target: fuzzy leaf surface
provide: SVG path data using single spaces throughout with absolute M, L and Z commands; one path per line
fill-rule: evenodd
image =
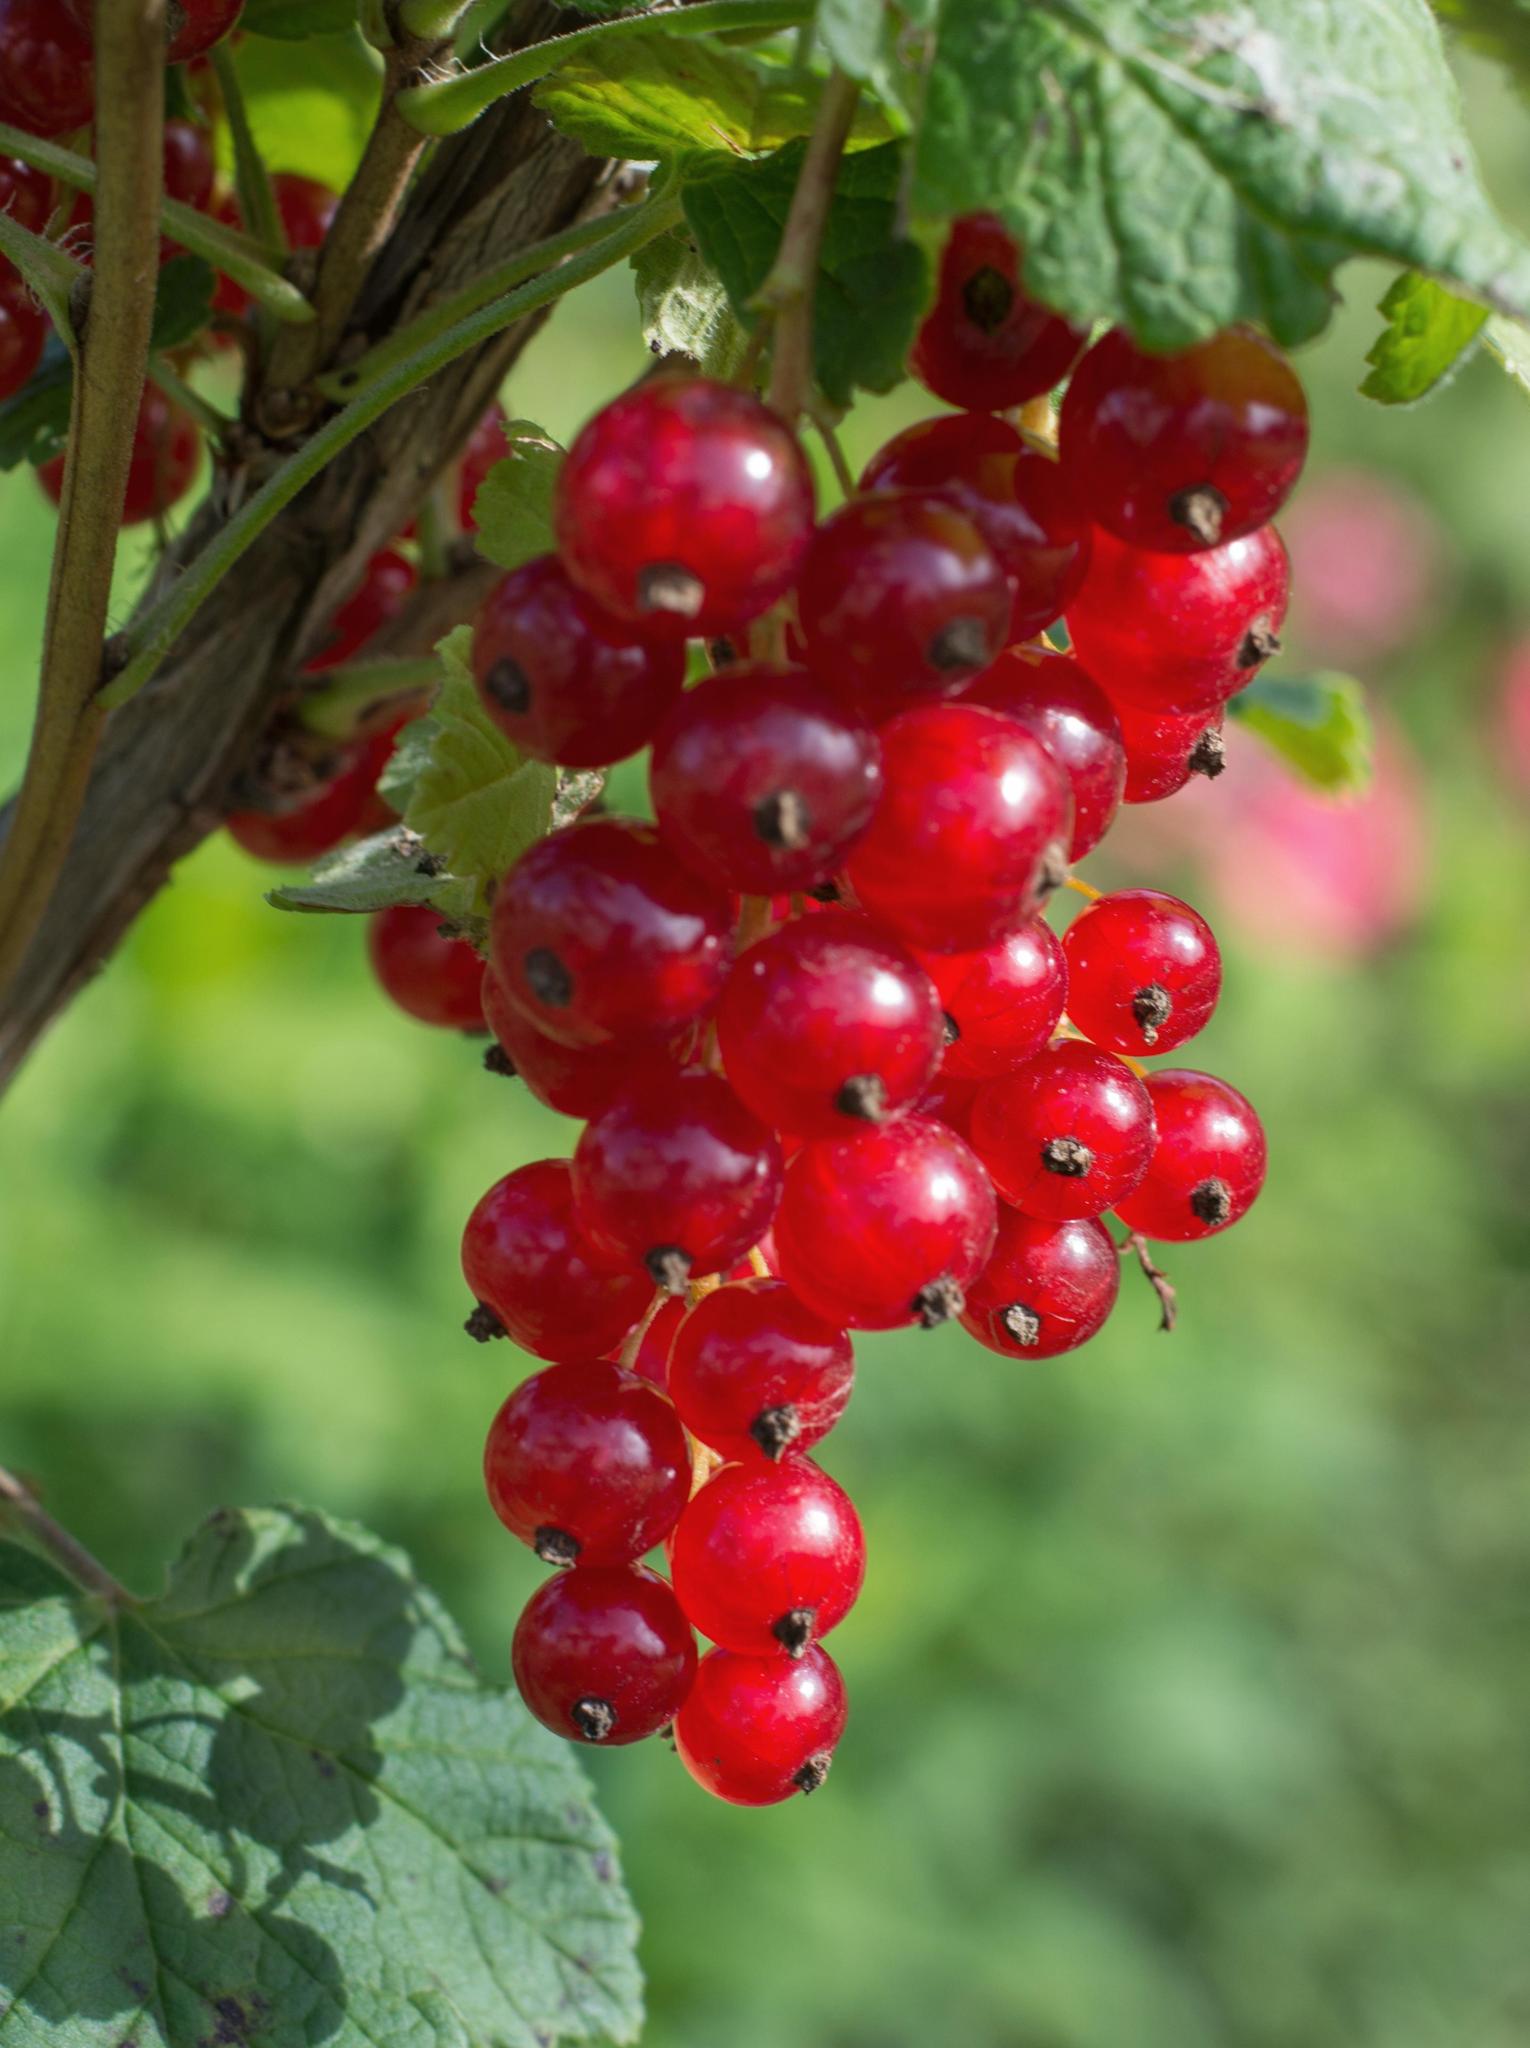
M 1361 684 L 1347 675 L 1325 671 L 1306 676 L 1261 676 L 1229 701 L 1228 712 L 1272 747 L 1301 778 L 1329 795 L 1361 794 L 1371 779 L 1374 735 Z

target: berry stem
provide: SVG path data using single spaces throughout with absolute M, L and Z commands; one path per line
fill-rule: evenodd
M 434 656 L 364 660 L 326 672 L 321 686 L 304 692 L 296 704 L 297 718 L 307 729 L 330 737 L 344 738 L 371 723 L 371 714 L 388 701 L 416 696 L 433 687 L 440 680 L 441 664 Z
M 633 1325 L 622 1342 L 618 1362 L 626 1370 L 634 1370 L 646 1334 L 661 1309 L 671 1298 L 666 1289 L 661 1287 L 655 1289 L 652 1297 L 640 1318 Z
M 772 1278 L 771 1269 L 760 1248 L 756 1246 L 748 1253 L 748 1258 L 752 1271 L 756 1277 L 765 1278 Z
M 1165 1333 L 1173 1332 L 1177 1321 L 1177 1292 L 1167 1274 L 1156 1264 L 1146 1239 L 1140 1232 L 1130 1231 L 1117 1248 L 1122 1252 L 1134 1254 L 1144 1275 L 1152 1286 L 1159 1302 L 1161 1315 L 1160 1330 Z
M 150 381 L 176 405 L 196 419 L 204 432 L 216 443 L 221 443 L 231 423 L 230 419 L 182 379 L 164 355 L 150 358 L 147 375 Z
M 822 407 L 814 406 L 810 408 L 810 415 L 827 453 L 837 481 L 844 496 L 848 501 L 857 494 L 857 481 L 847 459 L 834 426 Z
M 1021 404 L 1018 410 L 1018 425 L 1021 431 L 1050 447 L 1055 447 L 1058 439 L 1056 418 L 1049 394 L 1043 393 Z
M 20 1524 L 23 1530 L 77 1585 L 115 1610 L 137 1605 L 136 1600 L 79 1541 L 43 1508 L 30 1487 L 19 1477 L 0 1466 L 0 1510 Z
M 814 295 L 822 241 L 832 199 L 839 162 L 851 128 L 859 94 L 859 83 L 836 68 L 826 82 L 798 177 L 774 265 L 757 294 L 756 305 L 773 319 L 771 374 L 767 396 L 776 411 L 791 424 L 807 405 L 812 389 Z
M 1065 886 L 1091 901 L 1099 899 L 1103 892 L 1070 873 L 1065 879 Z

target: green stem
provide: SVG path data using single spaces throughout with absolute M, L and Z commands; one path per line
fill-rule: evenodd
M 409 35 L 425 40 L 441 40 L 452 36 L 473 5 L 473 0 L 402 0 L 398 13 L 400 25 Z
M 339 739 L 350 735 L 359 723 L 358 712 L 391 698 L 415 695 L 440 681 L 441 663 L 433 656 L 414 658 L 389 658 L 351 664 L 329 671 L 321 684 L 307 691 L 298 699 L 296 710 L 299 721 L 311 731 Z
M 422 133 L 435 136 L 450 135 L 470 125 L 496 100 L 541 78 L 591 43 L 613 43 L 657 28 L 670 35 L 700 35 L 711 31 L 768 30 L 796 26 L 812 18 L 816 0 L 698 0 L 698 4 L 661 12 L 623 16 L 582 27 L 499 58 L 448 79 L 429 82 L 401 93 L 397 103 L 400 114 Z
M 133 1597 L 79 1541 L 43 1508 L 29 1486 L 18 1476 L 0 1466 L 0 1504 L 12 1515 L 33 1541 L 76 1585 L 114 1610 L 137 1605 Z
M 518 320 L 542 310 L 570 289 L 622 260 L 670 224 L 667 210 L 647 205 L 629 210 L 609 237 L 556 269 L 484 306 L 397 366 L 320 427 L 229 520 L 161 598 L 134 622 L 124 637 L 131 657 L 112 683 L 99 693 L 96 703 L 108 709 L 130 699 L 152 675 L 210 594 L 277 516 L 336 457 L 397 402 L 453 362 L 487 342 Z
M 76 347 L 70 298 L 80 278 L 86 274 L 84 266 L 59 245 L 19 224 L 8 212 L 0 208 L 0 255 L 13 264 L 39 299 L 71 353 Z
M 216 441 L 221 441 L 231 424 L 230 419 L 190 386 L 171 366 L 163 355 L 150 357 L 147 373 L 149 380 L 178 406 L 196 418 L 206 433 Z
M 226 41 L 213 49 L 212 61 L 234 152 L 236 193 L 243 223 L 261 245 L 286 253 L 287 242 L 269 173 L 255 140 L 230 43 Z

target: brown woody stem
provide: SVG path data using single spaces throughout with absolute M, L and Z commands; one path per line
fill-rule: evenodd
M 836 68 L 826 82 L 793 195 L 776 260 L 755 301 L 761 312 L 773 317 L 771 376 L 767 395 L 772 406 L 787 420 L 794 421 L 807 404 L 812 391 L 814 295 L 822 240 L 833 195 L 839 162 L 853 122 L 859 91 L 859 84 Z

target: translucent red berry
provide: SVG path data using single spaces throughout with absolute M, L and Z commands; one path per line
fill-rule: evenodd
M 997 1205 L 987 1174 L 970 1148 L 945 1124 L 920 1116 L 869 1128 L 850 1140 L 809 1142 L 790 1162 L 775 1230 L 782 1278 L 807 1307 L 832 1325 L 886 1330 L 916 1324 L 932 1327 L 960 1312 L 966 1288 L 982 1268 L 992 1247 Z
M 944 1017 L 945 1046 L 940 1077 L 958 1081 L 984 1081 L 1018 1069 L 1049 1043 L 1067 1004 L 1067 975 L 1062 946 L 1050 927 L 1037 917 L 984 949 L 973 952 L 923 955 L 921 959 L 935 986 Z
M 508 416 L 497 401 L 490 405 L 475 427 L 462 453 L 458 475 L 458 519 L 465 532 L 477 532 L 477 522 L 474 509 L 478 493 L 490 473 L 510 452 L 506 431 Z
M 339 194 L 322 183 L 290 171 L 276 171 L 270 180 L 285 240 L 292 251 L 319 249 L 325 240 L 339 204 Z M 218 274 L 212 303 L 216 311 L 236 316 L 245 312 L 251 303 L 248 293 L 229 276 Z M 229 193 L 216 202 L 212 209 L 214 218 L 233 228 L 244 227 L 237 200 Z
M 353 659 L 387 623 L 399 614 L 418 580 L 414 563 L 397 549 L 389 547 L 369 557 L 360 582 L 336 611 L 324 642 L 305 665 L 305 674 L 325 673 Z
M 661 833 L 677 855 L 699 874 L 743 893 L 764 895 L 808 889 L 829 879 L 869 823 L 882 787 L 880 748 L 871 726 L 824 691 L 806 672 L 739 665 L 726 667 L 685 694 L 656 735 L 649 784 Z
M 852 852 L 845 870 L 857 897 L 874 918 L 907 943 L 928 951 L 970 950 L 985 946 L 1026 921 L 1064 877 L 1072 831 L 1072 796 L 1066 773 L 1037 738 L 1002 713 L 965 703 L 920 705 L 882 728 L 884 792 L 870 829 Z
M 685 1296 L 668 1296 L 659 1303 L 643 1330 L 630 1363 L 631 1369 L 638 1377 L 661 1389 L 667 1389 L 671 1355 L 675 1340 L 688 1312 Z
M 857 1513 L 844 1490 L 809 1458 L 793 1455 L 773 1464 L 756 1458 L 722 1467 L 693 1497 L 680 1518 L 673 1543 L 672 1564 L 675 1594 L 691 1625 L 721 1648 L 754 1655 L 781 1653 L 796 1658 L 843 1621 L 859 1594 L 865 1571 L 865 1542 Z
M 18 224 L 38 234 L 45 228 L 54 208 L 55 190 L 53 181 L 47 173 L 16 158 L 0 157 L 0 210 L 8 213 Z
M 782 1160 L 778 1141 L 717 1075 L 695 1069 L 656 1078 L 623 1093 L 582 1133 L 574 1156 L 574 1183 L 581 1228 L 606 1255 L 627 1260 L 653 1283 L 680 1293 L 687 1280 L 719 1272 L 744 1255 L 770 1226 L 781 1190 Z
M 1125 756 L 1118 717 L 1106 695 L 1073 657 L 1037 643 L 1008 648 L 965 694 L 962 701 L 983 704 L 1007 714 L 1035 735 L 1066 771 L 1074 794 L 1074 821 L 1069 858 L 1077 862 L 1105 837 L 1121 801 L 1125 776 Z
M 675 1748 L 691 1777 L 706 1790 L 729 1803 L 755 1807 L 776 1804 L 799 1792 L 815 1792 L 825 1781 L 847 1718 L 847 1700 L 839 1671 L 827 1653 L 815 1646 L 801 1659 L 743 1656 L 715 1649 L 701 1660 L 689 1695 L 675 1720 Z
M 1093 1216 L 1118 1205 L 1144 1178 L 1156 1137 L 1152 1103 L 1145 1085 L 1116 1056 L 1076 1040 L 1064 1040 L 1046 1050 L 1017 1072 L 982 1085 L 975 1100 L 971 1120 L 972 1144 L 1004 1199 L 1034 1216 L 1056 1220 Z
M 1207 921 L 1180 899 L 1152 889 L 1125 889 L 1099 897 L 1072 922 L 1063 940 L 1068 969 L 1068 1010 L 1073 1023 L 1095 1044 L 1115 1052 L 1138 1055 L 1173 1051 L 1202 1029 L 1214 1010 L 1221 986 L 1221 956 Z
M 559 473 L 553 513 L 558 546 L 572 576 L 606 611 L 640 624 L 655 637 L 717 636 L 733 631 L 772 605 L 793 584 L 812 528 L 814 492 L 804 454 L 786 422 L 748 392 L 698 378 L 662 376 L 646 380 L 607 405 L 580 431 Z
M 729 1459 L 747 1461 L 761 1454 L 771 1460 L 812 1447 L 839 1421 L 850 1398 L 855 1364 L 847 1332 L 827 1325 L 805 1308 L 780 1280 L 760 1278 L 718 1288 L 698 1301 L 680 1326 L 669 1353 L 667 1384 L 681 1418 L 690 1433 Z
M 512 1643 L 512 1665 L 517 1686 L 528 1708 L 546 1727 L 569 1740 L 618 1746 L 651 1736 L 675 1719 L 692 1688 L 698 1666 L 694 1637 L 668 1584 L 654 1572 L 635 1564 L 624 1568 L 594 1568 L 554 1574 L 532 1597 L 518 1623 Z
M 681 691 L 684 679 L 684 648 L 635 639 L 632 628 L 601 612 L 572 582 L 557 555 L 535 557 L 499 580 L 480 608 L 473 632 L 472 665 L 480 699 L 493 722 L 525 753 L 540 760 L 578 767 L 601 766 L 624 758 L 646 745 Z
M 571 1047 L 544 1036 L 505 996 L 491 967 L 484 971 L 482 998 L 485 1020 L 515 1073 L 535 1098 L 562 1114 L 587 1119 L 600 1115 L 622 1091 L 679 1068 L 677 1048 L 663 1039 L 589 1047 Z
M 52 137 L 89 124 L 94 108 L 94 57 L 91 37 L 57 0 L 0 0 L 0 118 L 39 136 Z
M 163 515 L 184 495 L 194 481 L 200 457 L 200 434 L 195 420 L 150 383 L 143 390 L 132 447 L 120 524 L 132 525 Z M 62 454 L 38 466 L 37 476 L 45 492 L 57 503 L 62 500 L 65 458 Z
M 462 1272 L 480 1308 L 467 1326 L 475 1336 L 491 1337 L 502 1329 L 516 1344 L 540 1357 L 565 1360 L 595 1357 L 615 1346 L 639 1318 L 653 1295 L 648 1279 L 601 1255 L 589 1244 L 575 1219 L 571 1162 L 548 1159 L 518 1169 L 489 1188 L 470 1215 L 462 1241 Z
M 878 1122 L 914 1107 L 928 1086 L 942 1057 L 942 1013 L 932 981 L 915 959 L 865 919 L 843 910 L 791 922 L 744 952 L 729 977 L 718 1012 L 719 1043 L 729 1080 L 742 1099 L 773 1127 L 803 1137 L 848 1136 L 866 1121 Z
M 1072 1350 L 1094 1337 L 1109 1315 L 1118 1295 L 1120 1257 L 1108 1231 L 1097 1218 L 1050 1221 L 1029 1216 L 1006 1204 L 1001 1209 L 993 1256 L 970 1289 L 961 1323 L 986 1348 L 1006 1356 L 1044 1358 Z
M 373 971 L 386 994 L 409 1015 L 426 1024 L 469 1031 L 482 1030 L 484 1022 L 481 1004 L 482 958 L 466 939 L 441 935 L 441 913 L 426 906 L 396 905 L 374 914 L 368 921 L 368 949 Z
M 954 405 L 973 411 L 999 411 L 1049 391 L 1063 376 L 1083 345 L 1084 335 L 1031 298 L 1019 283 L 1019 249 L 995 215 L 977 212 L 954 222 L 941 259 L 937 301 L 919 330 L 910 358 L 910 369 L 925 387 Z
M 1060 413 L 1060 453 L 1065 470 L 1092 518 L 1126 543 L 1157 552 L 1190 552 L 1239 538 L 1268 523 L 1284 504 L 1303 466 L 1308 446 L 1307 403 L 1299 380 L 1284 354 L 1268 339 L 1240 325 L 1177 355 L 1149 355 L 1118 329 L 1097 342 L 1074 371 Z
M 1159 801 L 1178 792 L 1197 773 L 1213 779 L 1224 772 L 1225 752 L 1220 715 L 1202 710 L 1187 712 L 1149 712 L 1124 703 L 1118 709 L 1126 758 L 1125 802 L 1136 804 Z
M 550 1565 L 604 1566 L 634 1562 L 672 1530 L 691 1492 L 691 1453 L 674 1406 L 648 1382 L 616 1365 L 603 1362 L 553 1364 L 522 1382 L 501 1406 L 488 1431 L 483 1469 L 489 1500 L 501 1522 Z
M 186 62 L 203 55 L 232 32 L 242 13 L 245 0 L 168 0 L 166 11 L 168 37 L 167 61 L 173 64 Z
M 1158 1124 L 1159 1142 L 1147 1174 L 1131 1196 L 1116 1206 L 1126 1227 L 1159 1240 L 1186 1241 L 1209 1236 L 1242 1218 L 1262 1188 L 1268 1163 L 1265 1135 L 1256 1111 L 1240 1092 L 1214 1076 L 1192 1070 L 1166 1069 L 1151 1074 L 1147 1085 Z
M 50 328 L 48 317 L 33 297 L 24 281 L 6 264 L 0 270 L 0 403 L 24 389 L 39 365 Z
M 374 801 L 376 783 L 393 749 L 394 733 L 391 729 L 348 749 L 337 772 L 283 809 L 234 811 L 224 819 L 230 834 L 242 848 L 256 858 L 278 864 L 306 864 L 321 858 L 365 825 Z
M 703 883 L 662 845 L 656 828 L 627 819 L 595 818 L 578 822 L 535 843 L 513 866 L 497 891 L 491 929 L 491 961 L 508 998 L 546 1035 L 572 1045 L 607 1045 L 630 1038 L 670 1036 L 710 1007 L 721 989 L 731 953 L 731 914 L 727 895 Z

